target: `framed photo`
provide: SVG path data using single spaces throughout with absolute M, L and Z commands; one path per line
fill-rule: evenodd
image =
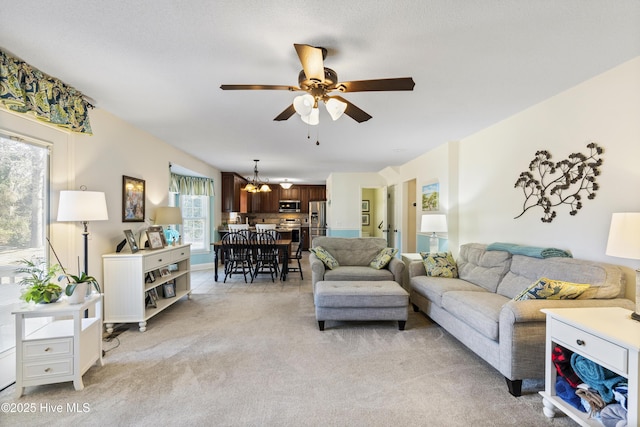
M 370 215 L 368 214 L 362 214 L 362 224 L 363 226 L 367 226 L 370 225 Z
M 153 288 L 149 290 L 150 295 L 153 300 L 156 301 L 159 299 L 158 292 L 157 293 L 157 288 Z
M 156 308 L 157 306 L 156 302 L 152 296 L 151 291 L 153 290 L 146 291 L 145 304 L 148 307 Z M 156 288 L 152 289 L 155 290 L 155 289 Z
M 362 209 L 361 207 L 362 212 L 369 212 L 370 210 L 370 201 L 368 200 L 362 200 Z
M 136 253 L 139 249 L 134 235 L 132 231 L 133 230 L 124 230 L 125 235 L 128 243 L 131 249 L 131 253 Z
M 145 279 L 145 283 L 151 283 L 155 282 L 156 278 L 154 273 L 153 271 L 149 271 L 146 275 Z
M 145 212 L 145 181 L 143 180 L 123 175 L 123 187 L 122 192 L 123 196 L 122 205 L 122 222 L 144 222 Z
M 175 283 L 171 282 L 170 282 L 163 284 L 163 294 L 164 298 L 169 298 L 174 297 L 176 296 L 175 287 Z
M 160 233 L 163 244 L 163 246 L 167 246 L 166 238 L 164 232 L 163 227 L 160 225 L 153 225 L 155 226 L 151 226 L 146 230 L 151 231 L 156 231 Z
M 146 232 L 149 244 L 149 248 L 152 249 L 159 249 L 164 247 L 163 241 L 161 235 L 161 233 L 157 231 L 151 231 L 147 230 Z
M 171 274 L 168 268 L 167 267 L 163 267 L 160 271 L 160 275 L 163 277 L 167 277 L 171 275 Z

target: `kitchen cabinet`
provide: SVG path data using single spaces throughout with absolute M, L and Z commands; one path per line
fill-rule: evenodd
M 300 186 L 295 185 L 288 189 L 280 188 L 280 200 L 300 200 Z
M 278 213 L 278 204 L 280 197 L 280 191 L 279 185 L 270 185 L 273 191 L 269 192 L 250 193 L 251 202 L 250 205 L 251 206 L 250 213 Z
M 320 201 L 325 200 L 326 186 L 322 185 L 308 185 L 304 186 L 300 186 L 301 213 L 309 213 L 309 201 Z
M 248 193 L 241 190 L 247 183 L 246 179 L 232 172 L 222 172 L 222 212 L 231 212 L 248 213 Z

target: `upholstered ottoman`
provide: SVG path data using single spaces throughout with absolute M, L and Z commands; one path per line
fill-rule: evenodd
M 387 320 L 398 321 L 399 330 L 404 330 L 408 314 L 408 293 L 396 281 L 321 281 L 316 283 L 314 295 L 314 302 L 319 329 L 323 332 L 325 320 L 350 321 L 375 320 Z

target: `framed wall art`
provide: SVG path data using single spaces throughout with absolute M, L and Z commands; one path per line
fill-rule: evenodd
M 370 201 L 368 200 L 362 200 L 362 209 L 361 207 L 362 212 L 369 212 L 370 210 Z
M 122 207 L 122 222 L 144 222 L 145 212 L 145 182 L 144 180 L 123 175 L 123 187 L 122 192 L 123 196 Z
M 422 211 L 439 211 L 439 182 L 434 182 L 428 183 L 422 186 L 422 198 L 421 196 Z
M 363 226 L 367 226 L 370 225 L 370 215 L 368 214 L 362 214 L 362 224 Z

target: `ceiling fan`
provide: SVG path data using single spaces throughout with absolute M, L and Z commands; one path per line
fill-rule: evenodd
M 339 82 L 337 73 L 333 70 L 324 66 L 323 61 L 326 57 L 327 49 L 303 44 L 294 44 L 297 53 L 303 68 L 300 72 L 298 78 L 299 87 L 282 85 L 220 85 L 221 90 L 275 90 L 306 91 L 306 94 L 296 97 L 291 105 L 273 119 L 277 122 L 289 119 L 294 113 L 298 113 L 303 121 L 311 125 L 318 124 L 319 119 L 318 103 L 322 100 L 333 120 L 337 120 L 343 113 L 360 123 L 369 120 L 372 116 L 339 95 L 329 95 L 335 91 L 343 93 L 350 92 L 379 91 L 412 91 L 416 83 L 409 77 Z

